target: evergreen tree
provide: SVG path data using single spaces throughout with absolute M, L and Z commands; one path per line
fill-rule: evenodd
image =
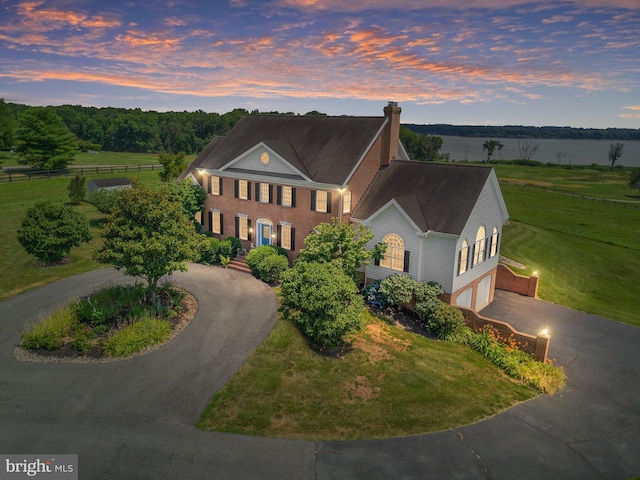
M 69 130 L 63 121 L 52 109 L 43 107 L 35 107 L 23 111 L 19 118 L 19 125 L 16 132 L 17 146 L 15 150 L 19 157 L 18 162 L 22 164 L 27 164 L 36 169 L 47 170 L 55 170 L 64 168 L 73 161 L 77 148 L 77 138 Z

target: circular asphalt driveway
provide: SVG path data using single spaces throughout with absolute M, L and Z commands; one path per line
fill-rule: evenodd
M 640 473 L 640 329 L 535 300 L 497 291 L 496 301 L 482 313 L 513 322 L 517 328 L 531 333 L 547 325 L 552 333 L 550 356 L 566 369 L 569 378 L 567 391 L 554 397 L 540 396 L 484 421 L 443 432 L 389 440 L 342 442 L 312 442 L 268 439 L 199 431 L 194 425 L 213 393 L 223 386 L 275 326 L 277 302 L 272 290 L 248 274 L 192 264 L 189 272 L 174 275 L 172 281 L 193 293 L 199 300 L 199 311 L 189 326 L 171 342 L 149 354 L 129 360 L 96 364 L 18 362 L 12 353 L 21 331 L 54 309 L 105 284 L 123 282 L 122 274 L 110 269 L 99 270 L 50 284 L 0 303 L 0 454 L 78 454 L 80 479 L 296 479 L 377 478 L 544 479 L 626 478 Z

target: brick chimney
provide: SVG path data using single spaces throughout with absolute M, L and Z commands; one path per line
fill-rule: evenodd
M 400 123 L 400 116 L 402 109 L 399 107 L 397 102 L 389 102 L 387 106 L 384 109 L 384 113 L 388 120 L 387 125 L 383 133 L 382 142 L 381 166 L 384 167 L 388 166 L 392 160 L 396 159 L 398 154 L 398 150 Z

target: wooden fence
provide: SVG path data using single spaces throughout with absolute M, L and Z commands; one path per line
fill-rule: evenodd
M 124 165 L 102 166 L 75 166 L 60 170 L 51 170 L 41 171 L 26 169 L 4 171 L 0 172 L 0 183 L 9 183 L 22 181 L 47 179 L 80 175 L 97 175 L 108 174 L 159 170 L 163 168 L 162 165 L 154 164 L 140 164 L 138 165 Z

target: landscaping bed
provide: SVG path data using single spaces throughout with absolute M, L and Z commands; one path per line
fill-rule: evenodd
M 171 340 L 183 330 L 195 316 L 198 306 L 197 300 L 186 291 L 170 286 L 159 287 L 154 299 L 141 284 L 129 286 L 115 286 L 94 292 L 55 312 L 23 334 L 16 356 L 19 360 L 30 361 L 104 361 L 117 358 L 128 358 L 150 352 Z

